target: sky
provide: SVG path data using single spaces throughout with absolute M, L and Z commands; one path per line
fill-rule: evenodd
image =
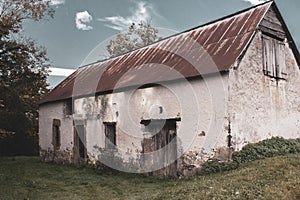
M 141 21 L 150 21 L 152 26 L 158 28 L 160 36 L 164 37 L 172 35 L 214 20 L 263 2 L 265 0 L 158 0 L 52 0 L 51 5 L 55 10 L 55 15 L 53 19 L 36 22 L 26 22 L 24 26 L 24 34 L 34 39 L 47 49 L 47 54 L 50 59 L 52 68 L 48 80 L 52 88 L 76 69 L 81 66 L 106 58 L 108 54 L 105 49 L 107 42 L 120 32 L 126 31 L 129 25 L 133 22 L 138 23 Z M 275 0 L 276 3 L 299 49 L 300 45 L 300 11 L 300 0 Z

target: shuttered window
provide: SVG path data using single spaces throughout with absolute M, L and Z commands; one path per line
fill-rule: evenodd
M 287 75 L 286 71 L 285 54 L 285 46 L 284 42 L 281 41 L 271 37 L 264 35 L 263 36 L 263 65 L 264 69 L 263 70 L 265 75 L 269 75 L 268 76 L 277 78 L 286 79 Z

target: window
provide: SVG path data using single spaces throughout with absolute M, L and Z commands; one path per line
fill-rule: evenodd
M 64 108 L 64 114 L 67 115 L 72 115 L 73 113 L 73 104 L 72 99 L 69 99 L 65 101 Z
M 60 124 L 61 126 L 60 120 L 56 119 L 53 119 L 53 124 L 52 128 L 53 130 L 52 139 L 52 143 L 55 151 L 60 149 L 61 142 L 60 137 L 61 137 L 60 134 Z
M 116 123 L 104 123 L 105 129 L 105 148 L 108 149 L 114 149 L 116 144 Z
M 287 74 L 286 72 L 285 55 L 285 46 L 284 42 L 266 35 L 263 35 L 263 70 L 265 75 L 272 77 L 278 78 L 285 79 Z

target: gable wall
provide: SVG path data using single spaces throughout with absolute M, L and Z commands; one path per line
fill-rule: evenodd
M 262 32 L 258 31 L 250 45 L 237 69 L 231 69 L 229 75 L 229 95 L 228 110 L 231 122 L 234 145 L 236 150 L 240 150 L 245 144 L 259 141 L 274 136 L 281 136 L 287 138 L 300 138 L 300 72 L 292 52 L 287 43 L 285 41 L 285 61 L 287 69 L 287 80 L 280 80 L 264 75 L 263 70 L 262 34 Z
M 265 16 L 262 20 L 259 26 L 262 31 L 269 33 L 283 39 L 287 36 L 286 35 L 281 22 L 280 21 L 277 17 L 277 15 L 272 6 L 267 12 Z

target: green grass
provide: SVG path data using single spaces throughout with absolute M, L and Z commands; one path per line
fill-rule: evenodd
M 107 174 L 103 174 L 96 173 L 93 169 L 81 166 L 61 165 L 40 162 L 38 158 L 27 157 L 5 158 L 0 158 L 0 199 L 101 199 L 206 199 L 300 199 L 300 154 L 292 154 L 294 155 L 281 156 L 255 161 L 247 164 L 243 164 L 240 168 L 232 171 L 192 177 L 188 179 L 161 179 L 153 177 L 146 177 L 134 174 L 117 173 Z

